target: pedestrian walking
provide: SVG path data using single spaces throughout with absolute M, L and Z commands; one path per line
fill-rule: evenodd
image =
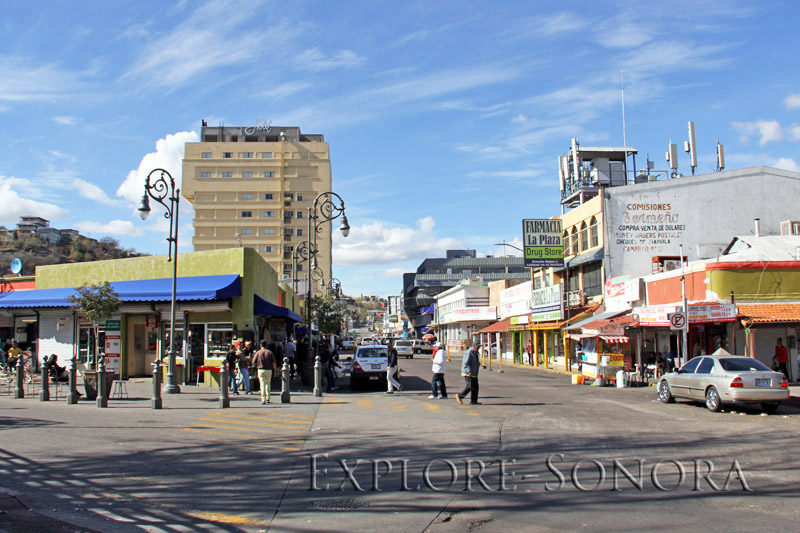
M 393 343 L 389 342 L 387 346 L 388 354 L 387 379 L 387 385 L 388 389 L 386 394 L 393 394 L 395 387 L 398 391 L 402 391 L 402 386 L 394 377 L 398 371 L 398 357 L 396 349 L 394 347 Z
M 525 347 L 526 352 L 528 357 L 528 364 L 532 366 L 533 366 L 533 349 L 532 342 L 533 341 L 529 340 Z
M 462 362 L 462 369 L 461 373 L 465 380 L 466 385 L 460 394 L 455 395 L 457 400 L 461 405 L 467 394 L 470 394 L 470 405 L 482 405 L 478 400 L 479 387 L 478 378 L 478 373 L 480 366 L 478 351 L 480 345 L 479 341 L 474 340 L 470 349 L 465 352 Z
M 437 342 L 434 346 L 434 351 L 431 359 L 432 365 L 432 377 L 431 381 L 432 393 L 428 399 L 447 399 L 447 393 L 445 381 L 446 363 L 446 353 L 441 342 Z
M 777 366 L 777 370 L 783 373 L 788 381 L 788 370 L 787 366 L 788 362 L 788 351 L 786 347 L 782 344 L 782 338 L 778 338 L 776 344 L 775 353 L 772 359 Z
M 251 394 L 250 368 L 251 360 L 253 354 L 252 341 L 246 341 L 243 349 L 242 349 L 237 353 L 239 374 L 239 387 L 245 391 L 247 395 Z
M 293 379 L 295 375 L 295 366 L 296 352 L 297 348 L 295 344 L 291 338 L 285 343 L 284 350 L 285 357 L 288 362 L 288 366 L 290 371 L 290 378 Z
M 234 395 L 238 395 L 238 385 L 236 377 L 236 369 L 238 358 L 237 348 L 238 342 L 236 340 L 233 344 L 229 345 L 225 363 L 228 368 L 229 381 L 228 385 L 232 390 Z
M 253 365 L 257 372 L 260 386 L 261 404 L 269 403 L 270 399 L 271 385 L 272 376 L 277 372 L 275 357 L 273 353 L 267 349 L 267 343 L 265 339 L 260 342 L 261 347 L 253 356 Z

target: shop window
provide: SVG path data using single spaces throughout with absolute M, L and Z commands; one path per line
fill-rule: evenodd
M 603 294 L 603 286 L 601 274 L 601 262 L 598 261 L 584 266 L 583 277 L 583 287 L 585 296 L 595 296 Z
M 96 360 L 94 330 L 92 326 L 83 326 L 79 328 L 78 351 L 78 362 L 83 363 L 91 368 L 94 367 Z M 98 344 L 101 348 L 105 346 L 105 327 L 100 327 L 98 331 Z
M 207 358 L 223 359 L 227 353 L 228 346 L 232 343 L 233 337 L 233 332 L 230 324 L 208 324 L 207 329 Z

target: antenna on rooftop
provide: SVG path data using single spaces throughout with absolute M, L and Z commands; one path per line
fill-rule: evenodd
M 692 175 L 694 175 L 697 164 L 696 144 L 695 139 L 694 123 L 690 120 L 688 123 L 688 134 L 689 140 L 684 143 L 684 148 L 686 152 L 690 154 L 691 165 Z
M 666 153 L 666 159 L 669 163 L 671 171 L 671 177 L 673 178 L 677 177 L 678 161 L 678 156 L 677 145 L 672 143 L 671 138 L 668 146 L 668 150 Z
M 724 147 L 719 141 L 719 135 L 717 141 L 717 166 L 716 171 L 720 171 L 724 170 L 725 166 L 724 155 Z

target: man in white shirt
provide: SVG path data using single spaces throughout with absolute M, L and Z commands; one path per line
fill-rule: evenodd
M 441 342 L 437 342 L 434 346 L 434 351 L 431 359 L 433 376 L 431 381 L 432 393 L 429 397 L 429 399 L 447 399 L 447 394 L 445 381 L 446 363 L 446 352 Z M 439 385 L 438 395 L 437 393 L 437 384 Z

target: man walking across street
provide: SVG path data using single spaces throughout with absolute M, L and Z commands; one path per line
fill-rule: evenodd
M 402 386 L 394 377 L 398 370 L 398 365 L 397 361 L 398 357 L 397 352 L 392 342 L 389 342 L 387 347 L 388 351 L 387 382 L 388 387 L 387 394 L 393 394 L 395 387 L 398 391 L 402 390 Z
M 434 347 L 434 350 L 432 358 L 432 370 L 433 374 L 431 382 L 432 393 L 429 399 L 447 399 L 447 393 L 445 381 L 446 363 L 445 351 L 441 342 L 437 342 Z M 438 395 L 437 392 L 437 384 L 439 388 Z
M 478 373 L 480 366 L 480 362 L 478 353 L 479 341 L 474 340 L 470 349 L 465 354 L 462 361 L 462 369 L 461 373 L 465 378 L 466 385 L 460 394 L 456 394 L 457 401 L 461 404 L 468 393 L 470 395 L 470 405 L 482 405 L 478 400 L 479 387 L 478 380 Z
M 269 403 L 270 398 L 271 380 L 273 375 L 276 371 L 276 364 L 274 354 L 266 348 L 267 344 L 266 340 L 261 340 L 260 344 L 261 348 L 253 355 L 253 362 L 254 366 L 257 370 L 258 377 L 260 385 L 261 403 L 264 404 Z
M 775 349 L 775 353 L 772 359 L 777 363 L 778 371 L 782 372 L 788 381 L 788 370 L 787 366 L 788 362 L 788 351 L 786 347 L 782 344 L 782 338 L 778 338 Z

